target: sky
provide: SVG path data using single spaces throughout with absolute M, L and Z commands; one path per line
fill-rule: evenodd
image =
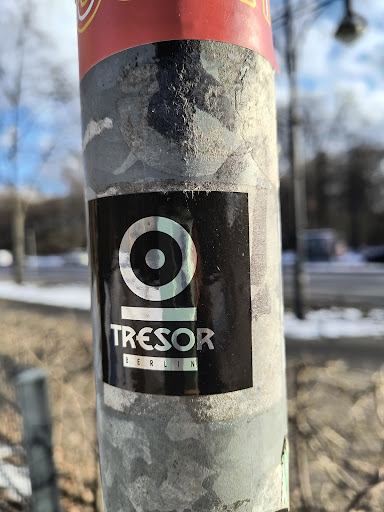
M 300 14 L 295 17 L 296 42 L 298 62 L 298 75 L 301 101 L 313 126 L 314 138 L 302 140 L 304 158 L 309 158 L 317 151 L 325 150 L 333 152 L 345 151 L 353 144 L 364 143 L 383 146 L 384 112 L 384 2 L 380 0 L 352 0 L 353 9 L 366 18 L 368 28 L 359 40 L 349 46 L 341 43 L 334 38 L 334 33 L 342 18 L 344 0 L 336 0 L 316 18 L 313 14 L 313 6 L 321 0 L 291 0 L 295 10 L 299 7 Z M 73 161 L 73 153 L 79 152 L 81 144 L 78 81 L 76 15 L 74 0 L 30 0 L 33 10 L 33 23 L 45 37 L 43 42 L 35 38 L 28 41 L 28 58 L 26 62 L 25 83 L 21 118 L 24 132 L 22 150 L 20 154 L 18 182 L 22 187 L 32 183 L 46 194 L 61 194 L 67 190 L 61 171 L 67 161 Z M 5 70 L 0 82 L 12 86 L 18 69 L 14 51 L 17 34 L 17 18 L 21 2 L 5 0 L 6 12 L 10 14 L 11 23 L 5 15 L 0 19 L 0 32 L 6 36 L 2 38 L 5 51 L 0 52 L 0 69 Z M 280 72 L 276 76 L 276 102 L 280 110 L 287 106 L 288 96 L 287 79 L 284 62 L 284 31 L 281 27 L 282 0 L 271 0 L 272 19 L 277 21 L 274 32 Z M 39 62 L 55 63 L 64 79 L 71 98 L 62 105 L 52 100 L 47 100 L 51 79 L 46 72 L 34 69 L 32 56 L 37 56 Z M 12 135 L 12 109 L 0 88 L 0 162 L 4 161 Z M 50 156 L 40 165 L 41 148 Z M 29 126 L 28 119 L 34 119 L 33 126 Z M 0 179 L 4 178 L 0 168 Z M 33 92 L 33 87 L 37 87 L 37 92 Z
M 321 148 L 332 152 L 345 151 L 349 145 L 361 142 L 383 146 L 384 110 L 384 2 L 380 0 L 352 0 L 352 9 L 367 20 L 367 29 L 357 41 L 348 45 L 337 41 L 334 35 L 344 14 L 344 0 L 337 0 L 316 19 L 312 13 L 315 0 L 302 0 L 298 2 L 291 0 L 293 4 L 304 4 L 303 14 L 295 19 L 298 77 L 301 98 L 321 126 Z M 282 72 L 276 76 L 276 95 L 277 105 L 281 107 L 287 104 L 288 99 L 287 76 L 285 70 L 284 60 L 281 50 L 284 46 L 284 30 L 276 27 L 275 34 L 278 60 Z M 272 13 L 281 13 L 281 0 L 272 0 Z
M 17 2 L 5 0 L 2 5 L 2 15 L 0 19 L 0 31 L 2 38 L 0 57 L 0 187 L 11 184 L 24 188 L 35 187 L 45 194 L 54 195 L 66 193 L 67 185 L 63 177 L 62 169 L 67 165 L 67 161 L 73 161 L 73 155 L 81 151 L 80 109 L 77 52 L 77 35 L 75 5 L 73 1 L 21 0 Z M 12 161 L 8 160 L 10 146 L 15 137 L 18 133 L 18 157 Z M 27 25 L 20 22 L 23 14 L 23 7 L 30 3 L 30 21 Z M 15 97 L 21 82 L 21 100 L 17 109 Z

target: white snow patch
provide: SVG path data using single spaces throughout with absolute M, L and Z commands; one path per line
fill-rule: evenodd
M 311 311 L 307 313 L 305 320 L 298 320 L 293 313 L 285 313 L 285 336 L 292 339 L 306 339 L 311 340 L 324 338 L 331 339 L 336 339 L 342 337 L 373 337 L 384 336 L 384 310 L 374 309 L 365 317 L 360 310 L 353 308 L 347 308 L 345 309 L 323 310 Z
M 21 501 L 21 497 L 26 497 L 31 495 L 31 485 L 28 473 L 28 469 L 25 467 L 18 467 L 8 463 L 4 463 L 0 462 L 0 488 L 7 489 L 8 496 L 15 502 Z
M 88 286 L 74 285 L 63 285 L 52 287 L 46 287 L 30 284 L 18 285 L 10 281 L 0 282 L 0 298 L 23 302 L 48 305 L 88 310 L 90 309 L 90 290 Z
M 18 502 L 24 497 L 27 497 L 31 495 L 31 483 L 29 477 L 29 472 L 27 466 L 16 466 L 5 460 L 13 455 L 12 447 L 5 445 L 0 445 L 0 489 L 6 489 L 9 496 L 13 501 Z
M 284 326 L 286 337 L 293 339 L 304 339 L 311 340 L 324 338 L 331 339 L 342 337 L 384 337 L 384 309 L 372 309 L 366 316 L 357 308 L 334 308 L 309 311 L 305 320 L 298 320 L 291 311 L 285 314 Z M 82 285 L 64 285 L 45 287 L 32 284 L 18 285 L 10 281 L 0 282 L 0 298 L 23 302 L 48 305 L 86 310 L 90 310 L 90 290 L 88 286 Z

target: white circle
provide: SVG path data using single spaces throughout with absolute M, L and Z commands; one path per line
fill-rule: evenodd
M 145 257 L 145 261 L 148 266 L 152 269 L 158 269 L 162 268 L 165 262 L 165 257 L 164 252 L 159 249 L 152 249 L 147 252 L 147 253 Z
M 195 273 L 197 262 L 197 254 L 195 246 L 191 237 L 187 231 L 178 223 L 168 218 L 157 216 L 151 216 L 139 220 L 132 224 L 125 233 L 122 239 L 119 250 L 119 264 L 121 273 L 124 280 L 127 285 L 135 294 L 144 299 L 152 301 L 162 301 L 174 297 L 183 291 L 191 281 Z M 173 280 L 166 284 L 159 286 L 152 286 L 144 283 L 134 274 L 131 264 L 131 251 L 134 244 L 139 237 L 144 234 L 152 231 L 156 231 L 165 233 L 172 237 L 178 244 L 182 255 L 182 261 L 180 270 Z

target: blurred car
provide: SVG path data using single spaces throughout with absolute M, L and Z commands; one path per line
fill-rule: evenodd
M 326 228 L 328 229 L 311 229 L 303 231 L 303 237 L 306 260 L 315 262 L 318 261 L 331 261 L 337 256 L 336 250 L 339 238 L 334 230 Z
M 62 255 L 64 262 L 65 265 L 74 265 L 87 266 L 88 264 L 88 252 L 82 249 L 74 249 L 74 250 L 66 253 Z
M 321 262 L 334 261 L 338 260 L 346 254 L 346 247 L 344 243 L 333 229 L 327 228 L 323 229 L 312 229 L 304 230 L 302 235 L 304 250 L 304 257 L 306 262 Z M 282 262 L 283 266 L 289 266 L 294 264 L 295 260 L 295 251 L 287 250 L 282 253 Z
M 364 249 L 363 254 L 362 252 L 365 261 L 370 262 L 384 263 L 384 245 L 380 245 L 378 246 L 374 246 Z

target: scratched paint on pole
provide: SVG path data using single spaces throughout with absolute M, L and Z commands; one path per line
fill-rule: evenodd
M 93 200 L 89 203 L 91 246 L 91 256 L 94 273 L 98 276 L 98 291 L 102 330 L 101 343 L 104 381 L 116 387 L 138 392 L 168 395 L 218 394 L 252 387 L 252 358 L 248 199 L 247 193 L 229 192 L 155 192 L 107 197 Z
M 234 44 L 257 51 L 267 59 L 273 67 L 277 68 L 274 52 L 271 27 L 270 0 L 196 0 L 159 0 L 155 2 L 148 0 L 77 0 L 80 79 L 96 63 L 120 51 L 137 46 L 155 42 L 192 39 L 220 41 Z

